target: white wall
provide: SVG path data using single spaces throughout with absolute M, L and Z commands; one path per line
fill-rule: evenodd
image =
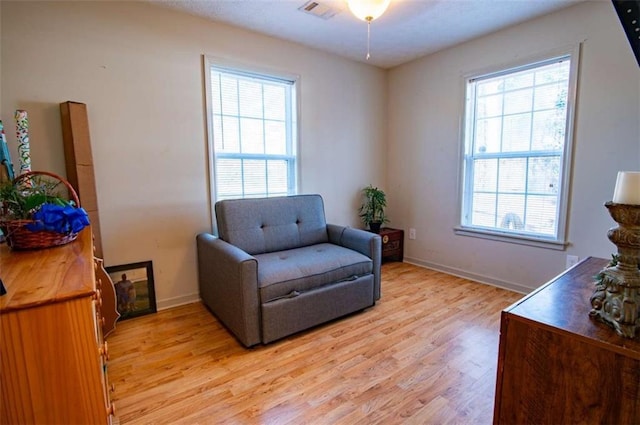
M 606 237 L 607 230 L 614 225 L 602 203 L 612 199 L 617 170 L 640 170 L 640 71 L 611 2 L 585 2 L 578 5 L 443 51 L 391 70 L 389 76 L 388 186 L 392 226 L 417 229 L 417 240 L 406 240 L 405 256 L 410 261 L 524 291 L 538 286 L 564 270 L 566 255 L 610 257 L 616 248 Z M 457 224 L 460 135 L 460 121 L 463 115 L 464 75 L 473 72 L 583 41 L 576 117 L 572 183 L 570 195 L 568 238 L 571 244 L 565 252 L 455 235 L 452 228 Z
M 324 195 L 328 220 L 358 226 L 359 189 L 370 183 L 387 189 L 391 227 L 418 229 L 418 240 L 405 242 L 406 259 L 486 281 L 524 290 L 535 287 L 563 270 L 566 254 L 608 257 L 616 248 L 606 239 L 606 230 L 614 224 L 601 204 L 611 199 L 617 170 L 640 168 L 640 72 L 610 2 L 588 2 L 420 59 L 386 73 L 378 69 L 283 41 L 137 2 L 1 2 L 0 7 L 1 33 L 0 112 L 16 162 L 13 111 L 25 108 L 29 113 L 33 168 L 65 174 L 58 103 L 68 100 L 84 102 L 88 105 L 105 255 L 107 266 L 153 259 L 159 307 L 167 306 L 197 297 L 195 234 L 210 229 L 203 85 L 201 55 L 206 54 L 256 66 L 301 75 L 302 105 L 301 132 L 302 192 Z M 462 115 L 463 75 L 470 72 L 584 40 L 576 123 L 573 178 L 568 233 L 572 245 L 563 252 L 453 235 L 458 204 L 459 121 Z
M 16 155 L 13 111 L 24 108 L 29 114 L 33 169 L 65 173 L 58 103 L 69 100 L 84 102 L 88 107 L 106 266 L 152 260 L 159 308 L 197 299 L 195 234 L 210 230 L 202 59 L 203 54 L 301 76 L 301 188 L 303 193 L 319 193 L 324 196 L 328 221 L 359 226 L 357 214 L 361 189 L 368 184 L 383 185 L 386 172 L 385 149 L 386 71 L 293 44 L 139 2 L 2 2 L 1 110 L 14 160 Z

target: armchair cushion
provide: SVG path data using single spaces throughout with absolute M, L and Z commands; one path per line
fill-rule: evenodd
M 360 276 L 371 274 L 373 269 L 373 264 L 371 259 L 353 250 L 328 243 L 325 243 L 284 251 L 255 255 L 259 265 L 258 272 L 258 284 L 262 303 L 273 301 L 280 298 L 292 298 L 302 293 L 328 284 L 355 279 Z
M 327 230 L 324 212 L 323 198 L 317 195 L 300 195 L 291 197 L 226 200 L 216 203 L 215 208 L 219 234 L 220 238 L 252 255 L 289 249 L 321 243 L 328 242 Z

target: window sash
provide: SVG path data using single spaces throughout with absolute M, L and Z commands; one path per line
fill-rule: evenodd
M 572 51 L 540 61 L 532 62 L 527 65 L 467 78 L 467 97 L 465 111 L 462 171 L 461 208 L 460 226 L 456 228 L 456 233 L 474 236 L 485 234 L 491 239 L 512 241 L 511 238 L 533 241 L 550 242 L 554 244 L 564 244 L 568 185 L 569 163 L 572 141 L 573 109 L 577 76 L 577 48 Z M 533 131 L 533 114 L 543 111 L 554 111 L 564 109 L 564 118 L 562 122 L 564 134 L 562 146 L 552 149 L 533 146 L 533 135 L 529 134 L 527 140 L 528 148 L 511 151 L 505 149 L 504 133 L 501 127 L 499 148 L 493 147 L 493 151 L 482 150 L 477 146 L 478 138 L 477 129 L 479 120 L 498 117 L 503 125 L 504 118 L 520 114 L 529 116 L 530 131 Z M 505 112 L 504 101 L 499 113 L 490 114 L 479 110 L 478 99 L 485 100 L 493 93 L 478 93 L 478 84 L 485 82 L 490 87 L 497 77 L 507 78 L 527 76 L 526 70 L 535 72 L 546 66 L 569 61 L 569 67 L 566 78 L 559 78 L 555 81 L 528 84 L 510 89 L 503 88 L 495 93 L 503 97 L 521 90 L 531 90 L 556 94 L 558 81 L 563 85 L 565 104 L 560 106 L 538 101 L 534 98 L 528 107 L 514 113 Z M 539 192 L 530 187 L 528 168 L 524 169 L 524 190 L 501 191 L 497 186 L 489 190 L 479 190 L 473 185 L 477 182 L 475 174 L 478 161 L 520 159 L 527 164 L 532 160 L 552 161 L 556 158 L 558 176 L 554 189 L 557 193 Z M 534 201 L 542 205 L 542 198 L 554 198 L 555 207 L 553 228 L 542 231 L 516 227 L 505 228 L 498 221 L 500 214 L 498 210 L 499 197 L 511 195 L 521 196 L 524 203 L 523 213 L 526 224 L 528 214 L 537 214 L 529 202 Z M 493 224 L 479 222 L 474 216 L 474 196 L 483 194 L 495 196 L 493 211 Z M 547 209 L 546 216 L 551 215 Z
M 290 195 L 297 192 L 296 116 L 295 80 L 260 73 L 246 72 L 222 66 L 211 64 L 206 71 L 210 73 L 208 88 L 210 111 L 210 140 L 213 185 L 212 194 L 215 200 L 248 197 Z M 276 109 L 267 110 L 269 100 L 266 94 L 267 88 L 284 89 L 283 99 L 276 99 Z M 260 91 L 259 97 L 248 102 L 242 103 L 242 83 L 253 86 L 253 95 Z M 222 86 L 224 78 L 231 88 L 226 92 Z M 231 169 L 233 165 L 237 166 L 236 170 Z M 286 175 L 284 184 L 282 174 Z M 262 176 L 259 172 L 263 168 Z

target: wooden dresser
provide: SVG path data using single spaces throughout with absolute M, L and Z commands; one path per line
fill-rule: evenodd
M 640 339 L 627 339 L 617 335 L 608 325 L 589 319 L 590 299 L 594 289 L 594 276 L 608 264 L 606 259 L 588 258 L 502 312 L 494 418 L 494 424 L 522 424 L 526 423 L 553 424 L 575 423 L 640 424 Z
M 114 405 L 110 402 L 106 369 L 108 351 L 103 335 L 100 307 L 102 302 L 101 289 L 95 285 L 98 263 L 94 261 L 91 228 L 86 228 L 79 235 L 77 240 L 64 246 L 34 251 L 10 251 L 6 245 L 0 245 L 0 277 L 6 286 L 7 294 L 0 297 L 0 423 L 88 424 L 109 424 L 114 418 Z

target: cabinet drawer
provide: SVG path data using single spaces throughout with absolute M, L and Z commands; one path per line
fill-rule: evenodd
M 404 231 L 399 229 L 383 228 L 379 234 L 382 240 L 382 261 L 403 261 L 403 251 Z
M 383 244 L 382 248 L 383 252 L 386 252 L 396 250 L 400 248 L 401 242 L 400 240 L 395 240 L 393 241 L 387 241 L 389 242 Z

